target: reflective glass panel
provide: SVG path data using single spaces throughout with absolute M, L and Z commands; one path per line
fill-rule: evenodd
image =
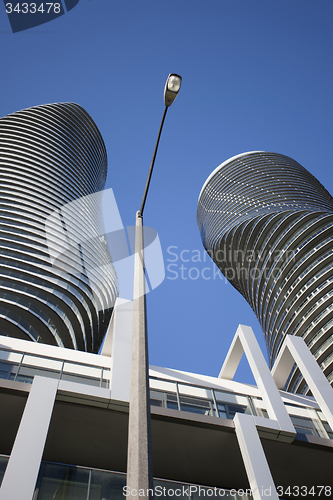
M 0 377 L 1 379 L 14 380 L 17 374 L 18 366 L 19 365 L 8 362 L 4 361 L 0 361 Z
M 163 392 L 150 390 L 150 402 L 151 406 L 165 407 L 165 398 L 166 400 L 165 393 Z
M 13 352 L 5 350 L 0 350 L 0 378 L 10 380 L 14 380 L 17 374 L 17 370 L 20 363 L 22 359 L 22 353 Z
M 166 402 L 167 408 L 179 410 L 177 398 L 176 394 L 172 394 L 168 393 L 166 395 Z
M 9 458 L 9 457 L 0 455 L 0 486 L 2 482 L 2 481 L 7 465 Z
M 247 490 L 238 490 L 240 494 L 237 494 L 234 489 L 232 493 L 228 490 L 221 488 L 217 488 L 215 493 L 215 488 L 211 488 L 202 486 L 198 486 L 196 492 L 192 486 L 191 493 L 191 500 L 201 500 L 208 497 L 215 498 L 220 498 L 232 500 L 249 500 L 253 498 L 249 493 L 247 496 L 246 492 L 250 493 L 250 488 Z
M 291 420 L 294 425 L 296 432 L 304 434 L 318 436 L 319 434 L 315 427 L 314 422 L 309 418 L 292 415 L 290 415 Z
M 252 414 L 248 399 L 246 396 L 219 391 L 214 390 L 216 400 L 219 414 L 220 417 L 223 418 L 233 419 L 236 413 L 243 413 Z
M 252 401 L 255 409 L 255 413 L 259 416 L 261 417 L 268 418 L 268 414 L 264 404 L 263 400 L 255 397 L 252 397 Z
M 333 433 L 331 428 L 329 424 L 327 423 L 329 422 L 323 422 L 324 427 L 327 434 L 330 439 L 333 439 Z
M 46 463 L 42 463 L 39 474 L 34 497 L 34 500 L 87 500 L 87 497 L 90 471 L 87 469 L 83 469 L 78 467 Z
M 189 488 L 189 486 L 185 484 L 168 481 L 154 479 L 155 498 L 169 498 L 173 497 L 182 500 L 190 500 L 191 498 Z
M 213 410 L 212 401 L 192 397 L 180 396 L 180 402 L 181 410 L 194 413 L 211 416 L 213 415 Z
M 105 471 L 92 470 L 90 493 L 89 500 L 124 500 L 125 496 L 124 497 L 123 489 L 126 484 L 126 475 L 122 474 Z
M 117 472 L 102 470 L 88 469 L 72 466 L 42 462 L 33 499 L 36 500 L 122 500 L 124 497 L 126 482 L 126 474 Z M 178 498 L 181 500 L 199 500 L 203 498 L 215 496 L 214 489 L 204 486 L 190 485 L 190 484 L 159 479 L 154 479 L 154 484 L 155 498 L 159 496 L 162 498 Z M 250 500 L 252 497 L 246 494 L 250 490 L 243 490 L 243 494 L 237 495 L 234 490 L 231 495 L 229 490 L 217 489 L 217 495 L 222 498 L 238 500 Z M 0 456 L 0 474 L 1 472 L 2 463 Z M 8 460 L 7 456 L 4 461 Z

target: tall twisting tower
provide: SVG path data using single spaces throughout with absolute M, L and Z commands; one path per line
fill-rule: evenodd
M 258 151 L 246 153 L 233 157 L 222 164 L 209 176 L 200 193 L 197 212 L 197 221 L 204 247 L 229 281 L 246 299 L 256 314 L 264 333 L 271 365 L 273 364 L 286 333 L 303 337 L 328 379 L 333 385 L 333 199 L 316 178 L 294 160 L 283 155 Z M 298 370 L 292 370 L 286 387 L 289 391 L 307 393 L 307 387 Z
M 117 293 L 117 281 L 104 238 L 101 208 L 101 195 L 95 194 L 104 189 L 107 171 L 107 159 L 105 146 L 98 128 L 84 109 L 74 103 L 63 103 L 38 106 L 17 112 L 0 119 L 1 162 L 0 173 L 0 334 L 97 353 L 105 333 Z

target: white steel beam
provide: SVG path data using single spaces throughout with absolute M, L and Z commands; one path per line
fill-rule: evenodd
M 16 437 L 3 479 L 0 491 L 0 500 L 31 500 L 33 496 L 42 457 L 53 409 L 59 381 L 57 379 L 35 376 L 31 388 Z
M 129 402 L 130 398 L 131 372 L 132 344 L 133 312 L 133 301 L 117 298 L 111 322 L 109 326 L 101 355 L 111 356 L 111 399 Z
M 253 500 L 261 500 L 269 498 L 271 500 L 278 500 L 278 497 L 275 486 L 262 446 L 253 418 L 249 415 L 237 413 L 234 418 L 236 434 L 252 492 Z
M 242 352 L 244 352 L 246 356 L 262 397 L 266 405 L 267 411 L 270 419 L 277 421 L 281 430 L 284 434 L 289 435 L 291 441 L 296 433 L 293 425 L 274 381 L 271 373 L 251 327 L 239 325 L 223 366 L 218 378 L 223 378 L 232 379 L 235 373 L 241 358 Z M 267 427 L 271 427 L 267 419 Z
M 297 336 L 287 335 L 272 369 L 272 374 L 279 388 L 283 388 L 289 375 L 291 369 L 294 363 L 296 363 L 313 395 L 322 411 L 331 428 L 333 429 L 333 389 L 315 359 L 302 338 Z

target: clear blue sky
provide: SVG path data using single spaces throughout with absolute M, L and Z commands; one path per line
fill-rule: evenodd
M 245 301 L 232 287 L 217 276 L 213 280 L 213 264 L 208 262 L 180 262 L 180 252 L 186 249 L 185 258 L 198 249 L 204 255 L 196 221 L 196 209 L 199 192 L 208 175 L 222 162 L 234 155 L 251 150 L 267 150 L 291 156 L 311 172 L 333 193 L 333 109 L 333 29 L 333 1 L 328 0 L 180 0 L 171 3 L 159 0 L 80 0 L 77 6 L 61 17 L 39 27 L 12 34 L 4 6 L 0 3 L 1 116 L 27 107 L 52 102 L 74 101 L 84 107 L 96 122 L 106 143 L 109 162 L 107 187 L 113 187 L 124 225 L 133 225 L 139 208 L 163 108 L 163 91 L 166 78 L 171 71 L 183 76 L 181 92 L 167 115 L 145 211 L 145 224 L 158 230 L 167 267 L 175 257 L 168 252 L 170 245 L 178 256 L 176 271 L 182 263 L 184 280 L 166 270 L 166 280 L 148 296 L 148 321 L 151 364 L 217 376 L 238 324 L 251 325 L 262 345 L 262 333 L 256 318 Z M 188 270 L 193 267 L 200 270 L 209 266 L 211 279 L 189 279 Z M 249 380 L 245 364 L 238 375 L 239 380 Z

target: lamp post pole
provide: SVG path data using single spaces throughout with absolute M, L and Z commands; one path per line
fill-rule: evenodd
M 153 480 L 151 434 L 150 402 L 149 389 L 149 369 L 147 331 L 146 310 L 145 279 L 143 222 L 143 213 L 161 134 L 168 107 L 173 103 L 179 91 L 181 83 L 181 76 L 174 74 L 170 74 L 167 80 L 164 92 L 164 98 L 165 108 L 160 126 L 140 209 L 136 215 L 135 244 L 134 271 L 132 347 L 131 380 L 128 437 L 127 468 L 127 493 L 130 500 L 140 500 L 153 497 Z

